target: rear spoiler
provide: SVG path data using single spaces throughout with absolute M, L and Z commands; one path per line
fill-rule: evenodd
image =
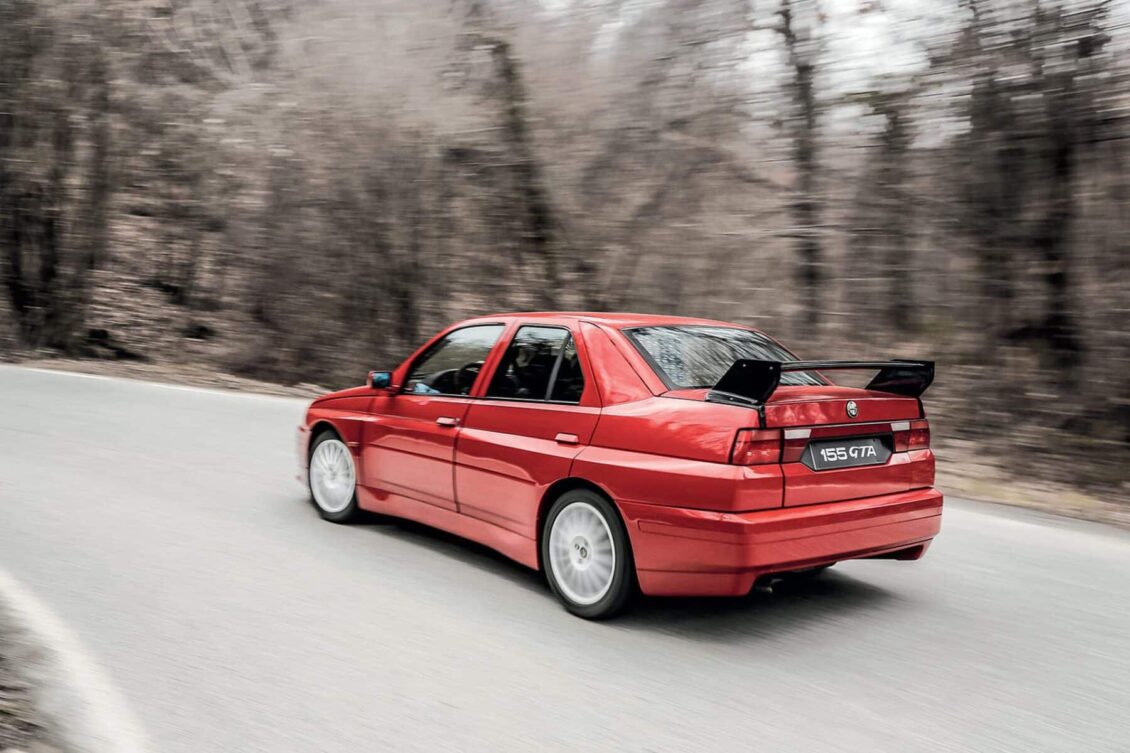
M 776 390 L 783 372 L 838 370 L 874 370 L 879 371 L 865 389 L 916 398 L 920 397 L 933 382 L 935 370 L 933 361 L 902 360 L 882 361 L 774 361 L 742 359 L 736 361 L 712 389 L 707 398 L 722 402 L 734 402 L 764 404 Z

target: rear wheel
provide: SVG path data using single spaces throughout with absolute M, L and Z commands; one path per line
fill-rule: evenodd
M 605 497 L 586 489 L 576 489 L 563 494 L 552 504 L 544 522 L 541 541 L 542 561 L 550 586 L 569 612 L 588 619 L 604 619 L 617 613 L 629 602 L 634 590 L 634 567 L 626 533 L 617 511 Z
M 311 448 L 308 475 L 308 484 L 313 504 L 324 519 L 334 522 L 343 523 L 353 519 L 358 513 L 356 489 L 356 473 L 352 455 L 349 449 L 336 433 L 327 431 L 315 438 Z

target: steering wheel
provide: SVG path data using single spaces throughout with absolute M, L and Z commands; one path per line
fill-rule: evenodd
M 455 380 L 456 386 L 461 394 L 465 394 L 469 393 L 482 368 L 483 362 L 479 361 L 464 365 L 455 373 Z

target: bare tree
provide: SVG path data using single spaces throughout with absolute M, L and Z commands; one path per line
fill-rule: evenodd
M 1130 339 L 1123 330 L 1130 286 L 1130 208 L 1127 38 L 1111 32 L 1110 5 L 1099 0 L 977 0 L 910 6 L 818 4 L 818 0 L 578 0 L 574 2 L 353 0 L 100 0 L 0 2 L 0 277 L 13 324 L 0 323 L 0 339 L 89 355 L 147 354 L 282 381 L 353 382 L 365 369 L 391 364 L 452 318 L 494 310 L 562 307 L 641 309 L 732 319 L 787 333 L 812 355 L 933 355 L 944 363 L 936 399 L 941 437 L 1008 428 L 1008 454 L 1064 460 L 1028 469 L 1110 481 L 1129 454 Z M 860 60 L 857 28 L 879 20 L 915 46 L 915 60 Z M 974 388 L 982 410 L 971 419 L 962 400 Z M 1122 453 L 1084 451 L 1095 440 Z
M 796 175 L 792 207 L 797 255 L 796 269 L 802 321 L 807 328 L 818 327 L 823 309 L 823 286 L 820 207 L 818 180 L 820 165 L 817 152 L 819 117 L 816 89 L 816 68 L 817 46 L 815 30 L 820 15 L 815 0 L 782 0 L 780 11 L 780 32 L 783 37 L 791 78 L 787 87 L 792 104 L 791 123 L 794 167 Z
M 91 272 L 105 255 L 108 200 L 111 189 L 109 64 L 104 46 L 109 36 L 74 33 L 86 27 L 101 31 L 105 22 L 96 5 L 74 2 L 47 9 L 36 3 L 15 0 L 0 7 L 0 261 L 9 299 L 24 338 L 30 343 L 67 350 L 81 348 Z

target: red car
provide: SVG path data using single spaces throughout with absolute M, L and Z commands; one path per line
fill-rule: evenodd
M 490 316 L 461 322 L 438 334 L 392 372 L 371 372 L 368 384 L 315 399 L 299 431 L 300 464 L 315 507 L 326 520 L 344 523 L 363 510 L 409 518 L 487 545 L 528 567 L 544 570 L 549 584 L 568 610 L 585 618 L 605 618 L 623 607 L 637 589 L 649 595 L 744 595 L 764 576 L 819 569 L 845 559 L 919 559 L 939 530 L 943 496 L 934 488 L 935 462 L 920 396 L 934 379 L 932 362 L 800 361 L 771 337 L 745 326 L 699 319 L 625 314 L 533 313 Z M 845 368 L 878 372 L 865 389 L 837 385 L 824 374 Z

